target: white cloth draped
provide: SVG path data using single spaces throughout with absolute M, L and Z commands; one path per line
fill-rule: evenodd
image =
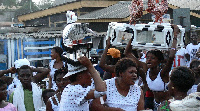
M 13 103 L 18 109 L 18 111 L 26 111 L 24 101 L 24 92 L 22 84 L 20 82 L 16 88 L 14 92 L 13 99 Z M 40 89 L 39 85 L 38 87 L 36 83 L 31 82 L 33 95 L 33 100 L 35 111 L 37 111 L 42 107 L 43 103 L 41 96 L 42 94 L 42 89 Z

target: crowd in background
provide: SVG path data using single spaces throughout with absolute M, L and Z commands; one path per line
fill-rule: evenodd
M 149 50 L 133 50 L 131 43 L 134 38 L 130 39 L 124 50 L 119 50 L 110 44 L 110 38 L 108 38 L 106 46 L 98 64 L 94 64 L 90 59 L 84 56 L 80 57 L 76 61 L 63 56 L 63 49 L 60 47 L 53 47 L 51 51 L 51 56 L 52 60 L 49 64 L 49 68 L 38 68 L 31 66 L 29 61 L 26 59 L 20 59 L 15 61 L 15 66 L 9 69 L 0 71 L 0 111 L 90 111 L 137 111 L 141 110 L 164 111 L 200 111 L 200 44 L 197 43 L 197 37 L 191 35 L 191 43 L 184 47 L 177 49 L 177 37 L 179 30 L 177 26 L 173 24 L 174 34 L 173 43 L 169 50 L 161 50 L 157 49 Z M 41 82 L 44 80 L 48 80 L 46 87 L 41 87 Z M 4 76 L 4 75 L 9 73 L 16 74 L 15 78 Z

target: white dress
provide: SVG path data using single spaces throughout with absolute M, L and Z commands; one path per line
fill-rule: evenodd
M 116 77 L 114 78 L 113 78 L 106 80 L 107 92 L 106 91 L 107 98 L 105 102 L 105 104 L 106 104 L 110 107 L 120 108 L 126 111 L 137 111 L 137 108 L 141 93 L 141 89 L 140 88 L 137 84 L 131 85 L 128 93 L 126 97 L 122 96 L 118 91 L 115 85 L 115 81 Z
M 51 71 L 50 70 L 50 75 L 52 79 L 52 89 L 56 91 L 58 89 L 55 81 L 54 78 L 55 71 L 58 69 L 54 68 L 54 64 L 56 60 L 52 60 L 49 65 L 49 67 Z M 65 66 L 65 62 L 63 62 L 64 67 Z
M 61 96 L 60 107 L 59 111 L 89 111 L 89 105 L 88 101 L 90 101 L 85 99 L 85 98 L 90 90 L 91 90 L 91 86 L 89 86 L 86 88 L 84 88 L 80 85 L 74 85 L 68 84 L 63 91 Z

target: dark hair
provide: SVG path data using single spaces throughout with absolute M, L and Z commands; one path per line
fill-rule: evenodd
M 7 86 L 8 85 L 12 84 L 13 80 L 13 78 L 8 76 L 4 76 L 0 78 L 5 82 L 6 82 Z
M 69 58 L 63 56 L 63 62 L 64 60 L 66 64 L 67 63 L 77 67 L 78 66 L 82 65 L 81 64 L 79 61 L 75 61 Z
M 22 69 L 30 69 L 31 71 L 32 73 L 32 71 L 31 67 L 27 65 L 24 65 L 20 67 L 19 70 L 20 71 Z
M 150 53 L 154 55 L 158 58 L 159 61 L 163 61 L 164 59 L 163 53 L 159 50 L 155 49 L 156 50 L 152 50 L 148 51 L 146 55 L 148 55 Z
M 120 59 L 117 63 L 115 67 L 115 73 L 117 77 L 119 77 L 119 73 L 126 71 L 129 67 L 137 67 L 135 62 L 132 60 L 128 58 L 122 58 L 124 59 Z
M 45 89 L 42 93 L 42 95 L 43 101 L 44 99 L 47 94 L 47 93 L 51 92 L 55 92 L 55 90 L 51 89 Z
M 111 55 L 107 55 L 106 58 L 107 64 L 110 65 L 114 65 L 118 62 L 119 58 L 112 58 L 112 56 Z
M 54 49 L 56 53 L 58 53 L 61 58 L 62 52 L 63 54 L 63 49 L 60 47 L 56 46 L 56 47 L 51 48 Z
M 190 63 L 190 69 L 192 69 L 194 67 L 191 65 L 195 64 L 199 64 L 200 66 L 200 60 L 195 59 L 191 61 L 193 62 Z
M 55 71 L 54 78 L 55 82 L 56 80 L 57 75 L 63 74 L 67 74 L 68 70 L 68 68 L 67 67 L 63 67 Z
M 179 66 L 179 67 L 174 68 L 171 74 L 171 75 L 170 79 L 174 86 L 176 88 L 180 91 L 182 92 L 186 92 L 193 86 L 195 81 L 194 74 L 191 70 L 191 69 L 188 68 L 183 66 Z
M 6 82 L 4 80 L 0 79 L 0 87 L 6 84 Z

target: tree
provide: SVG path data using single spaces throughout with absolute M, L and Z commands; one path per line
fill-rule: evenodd
M 39 8 L 41 9 L 45 9 L 51 7 L 53 3 L 51 0 L 44 0 L 40 2 Z
M 17 10 L 15 14 L 16 14 L 16 16 L 28 13 L 34 11 L 38 11 L 39 9 L 35 4 L 35 3 L 31 1 L 29 2 L 24 3 L 22 7 L 21 8 Z M 26 1 L 27 1 L 28 0 L 26 0 Z
M 11 7 L 10 8 L 17 5 L 16 2 L 16 0 L 0 0 L 0 4 L 2 4 L 7 7 Z

